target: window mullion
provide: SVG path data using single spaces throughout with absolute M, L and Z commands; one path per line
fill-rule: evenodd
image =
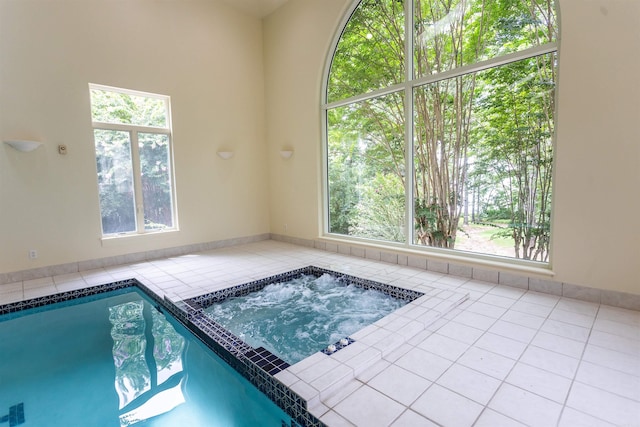
M 352 104 L 365 100 L 377 98 L 385 95 L 403 90 L 404 86 L 409 82 L 414 87 L 422 86 L 426 84 L 432 83 L 492 68 L 532 57 L 538 56 L 557 51 L 557 43 L 547 43 L 547 44 L 527 49 L 476 63 L 471 64 L 438 73 L 425 76 L 414 80 L 412 75 L 404 82 L 350 97 L 322 105 L 323 110 L 327 110 Z M 413 52 L 409 55 L 405 55 L 406 73 L 413 72 Z M 413 49 L 413 38 L 410 43 Z M 411 65 L 411 70 L 409 70 L 409 60 Z
M 414 58 L 413 54 L 414 46 L 414 4 L 413 0 L 405 1 L 405 87 L 404 91 L 405 95 L 405 109 L 404 113 L 405 117 L 405 225 L 405 245 L 410 246 L 413 241 L 413 184 L 413 163 L 413 130 L 414 126 L 413 115 L 414 106 L 412 81 L 414 72 Z
M 100 129 L 122 131 L 131 131 L 153 133 L 163 134 L 170 135 L 171 133 L 170 128 L 157 127 L 126 124 L 116 123 L 111 123 L 105 122 L 93 121 L 92 125 L 94 129 Z
M 405 82 L 401 82 L 403 83 L 396 84 L 383 88 L 371 91 L 364 94 L 358 95 L 329 103 L 322 106 L 323 110 L 328 110 L 352 104 L 371 99 L 379 98 L 385 95 L 397 92 L 402 91 L 406 84 Z
M 145 228 L 144 225 L 144 209 L 143 202 L 142 187 L 140 155 L 138 141 L 138 130 L 130 130 L 131 146 L 131 150 L 133 174 L 134 190 L 134 195 L 136 210 L 136 226 L 138 233 L 144 233 Z
M 532 57 L 540 56 L 557 51 L 557 43 L 548 43 L 543 45 L 537 46 L 486 60 L 462 66 L 435 74 L 430 74 L 412 81 L 412 85 L 416 87 L 469 74 L 475 73 L 481 71 L 515 62 Z

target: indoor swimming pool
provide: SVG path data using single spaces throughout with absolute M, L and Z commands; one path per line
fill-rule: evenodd
M 0 318 L 0 352 L 4 361 L 0 366 L 0 426 L 69 426 L 73 425 L 126 427 L 138 425 L 153 426 L 268 426 L 279 427 L 296 425 L 286 413 L 213 352 L 157 304 L 135 287 L 128 287 L 118 290 L 24 310 L 10 312 L 5 308 Z

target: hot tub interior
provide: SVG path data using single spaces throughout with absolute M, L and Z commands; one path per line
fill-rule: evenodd
M 208 317 L 219 324 L 260 354 L 270 353 L 276 356 L 281 366 L 294 364 L 318 351 L 331 353 L 353 342 L 350 335 L 423 295 L 419 292 L 404 289 L 311 266 L 254 282 L 191 299 L 188 303 L 202 308 Z

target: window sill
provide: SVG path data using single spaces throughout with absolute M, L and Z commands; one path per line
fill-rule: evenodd
M 173 237 L 180 230 L 176 229 L 166 229 L 168 230 L 155 231 L 143 233 L 130 233 L 116 234 L 103 236 L 100 238 L 101 246 L 105 247 L 109 247 L 125 245 L 132 242 L 136 242 L 146 240 L 163 240 L 166 238 Z
M 339 252 L 346 247 L 355 247 L 361 249 L 392 253 L 413 257 L 421 257 L 435 261 L 463 266 L 485 268 L 519 274 L 550 277 L 556 276 L 550 264 L 496 256 L 435 248 L 420 248 L 398 243 L 389 242 L 388 244 L 362 239 L 350 239 L 327 234 L 319 237 L 320 241 L 340 245 Z

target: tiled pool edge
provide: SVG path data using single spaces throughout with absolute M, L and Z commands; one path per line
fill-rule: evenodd
M 427 286 L 422 287 L 428 294 L 343 274 L 336 273 L 362 286 L 374 285 L 378 288 L 382 287 L 404 299 L 421 296 L 370 326 L 352 335 L 358 341 L 341 351 L 328 355 L 319 352 L 274 376 L 270 374 L 242 354 L 237 354 L 240 343 L 234 341 L 234 337 L 226 337 L 231 341 L 219 343 L 204 319 L 198 304 L 190 300 L 173 302 L 166 297 L 162 298 L 136 279 L 129 279 L 4 305 L 0 307 L 0 313 L 9 313 L 121 289 L 136 287 L 145 293 L 149 298 L 169 312 L 207 346 L 266 395 L 300 425 L 312 427 L 326 427 L 319 417 L 324 413 L 322 399 L 331 396 L 335 391 L 389 353 L 421 332 L 466 299 L 467 295 L 431 288 Z M 300 269 L 230 288 L 225 290 L 263 286 L 258 282 L 273 281 L 274 277 L 285 278 L 313 268 L 320 272 L 337 273 L 316 267 L 307 267 Z M 378 330 L 387 330 L 394 338 L 383 337 L 376 339 Z M 311 366 L 321 374 L 310 379 L 307 370 Z M 314 365 L 319 362 L 320 370 Z
M 223 301 L 228 298 L 238 296 L 243 296 L 262 289 L 269 284 L 279 282 L 291 280 L 305 274 L 319 276 L 323 274 L 329 274 L 335 276 L 345 284 L 357 286 L 366 289 L 375 289 L 395 298 L 410 302 L 424 295 L 424 293 L 404 288 L 354 276 L 336 271 L 314 266 L 307 266 L 235 286 L 187 299 L 185 303 L 195 306 L 206 308 L 214 303 Z
M 25 310 L 38 308 L 61 302 L 69 302 L 81 298 L 132 287 L 138 287 L 156 302 L 160 303 L 163 301 L 144 285 L 135 279 L 127 279 L 118 281 L 76 290 L 68 291 L 40 297 L 0 305 L 0 316 L 8 314 L 15 313 Z
M 392 323 L 399 327 L 397 320 L 402 318 L 409 319 L 413 324 L 413 334 L 407 334 L 407 330 L 395 334 L 407 341 L 465 300 L 468 296 L 425 286 L 424 289 L 431 294 L 362 278 L 331 270 L 314 266 L 308 266 L 183 300 L 177 303 L 190 312 L 189 320 L 197 325 L 197 329 L 206 331 L 206 338 L 215 341 L 212 345 L 220 346 L 233 357 L 227 361 L 249 379 L 255 385 L 295 419 L 304 425 L 313 426 L 324 426 L 309 408 L 317 408 L 321 398 L 330 393 L 342 384 L 354 378 L 356 374 L 363 371 L 377 361 L 367 357 L 366 344 L 358 346 L 356 336 L 362 335 L 366 343 L 368 328 L 389 327 Z M 286 369 L 277 369 L 273 375 L 268 369 L 251 362 L 248 356 L 251 347 L 208 317 L 203 311 L 206 307 L 231 297 L 242 296 L 262 289 L 269 284 L 287 281 L 305 275 L 312 275 L 318 277 L 324 274 L 331 274 L 346 284 L 368 289 L 375 289 L 395 298 L 407 301 L 406 305 L 347 338 L 349 344 L 341 346 L 342 351 L 329 354 L 320 351 L 292 366 L 286 365 Z M 306 382 L 295 374 L 309 363 L 315 365 L 316 359 L 321 359 L 318 364 L 327 368 L 322 374 L 322 380 Z M 360 360 L 358 350 L 364 347 L 365 358 Z M 435 294 L 445 294 L 449 300 L 438 298 Z M 374 348 L 381 343 L 372 343 L 370 348 Z M 345 358 L 346 364 L 337 361 Z M 356 360 L 355 366 L 347 366 Z M 380 359 L 384 352 L 378 352 Z M 388 341 L 398 343 L 397 339 Z M 324 381 L 323 386 L 318 385 Z
M 17 302 L 0 305 L 0 316 L 20 312 L 25 310 L 42 308 L 60 302 L 69 302 L 83 297 L 98 296 L 105 293 L 130 288 L 137 288 L 157 304 L 173 315 L 176 320 L 183 325 L 218 356 L 249 381 L 289 415 L 292 419 L 291 427 L 305 426 L 312 427 L 327 427 L 307 411 L 306 402 L 294 392 L 246 358 L 238 357 L 222 346 L 212 337 L 198 327 L 193 321 L 198 314 L 193 309 L 180 302 L 176 303 L 167 298 L 162 298 L 136 279 L 132 278 L 77 290 L 64 292 Z
M 271 283 L 290 280 L 304 274 L 320 275 L 326 273 L 339 277 L 346 283 L 366 288 L 373 288 L 409 302 L 406 305 L 359 331 L 349 337 L 350 345 L 340 352 L 331 353 L 319 352 L 271 376 L 261 369 L 253 373 L 260 376 L 269 384 L 271 378 L 275 378 L 276 384 L 285 386 L 286 390 L 301 398 L 306 412 L 318 420 L 325 412 L 323 400 L 329 397 L 378 361 L 429 328 L 435 322 L 468 299 L 469 295 L 424 286 L 425 293 L 361 278 L 314 266 L 309 266 L 191 298 L 179 302 L 194 311 L 192 319 L 199 317 L 198 311 L 211 305 L 231 297 L 245 295 L 261 289 Z M 231 334 L 231 341 L 227 341 L 228 336 L 222 338 L 222 345 L 227 345 L 227 351 L 245 352 L 243 348 L 235 348 L 237 338 Z M 269 395 L 269 386 L 267 385 L 265 393 Z
M 343 389 L 346 384 L 354 380 L 377 362 L 390 355 L 396 350 L 419 335 L 425 333 L 433 333 L 429 329 L 433 324 L 468 299 L 469 295 L 446 291 L 434 290 L 434 294 L 426 294 L 351 336 L 356 342 L 342 351 L 328 356 L 319 352 L 279 373 L 274 376 L 306 400 L 308 411 L 319 419 L 329 409 L 324 402 Z M 440 298 L 439 294 L 447 294 Z

